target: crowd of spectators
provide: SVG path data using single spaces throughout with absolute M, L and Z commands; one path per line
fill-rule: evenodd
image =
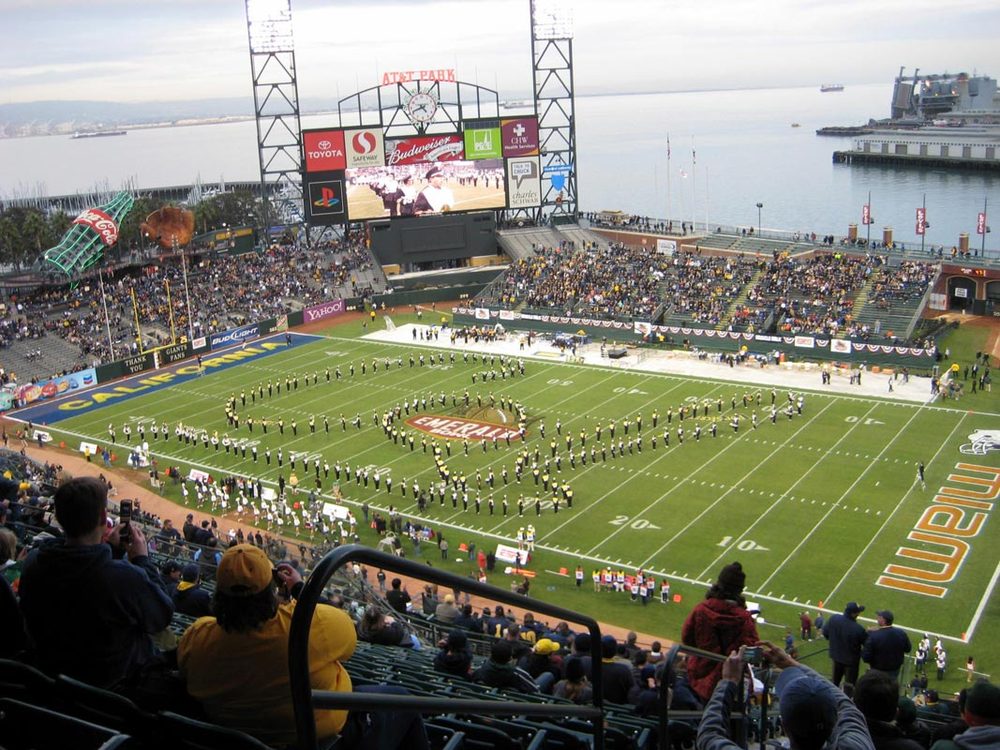
M 530 308 L 552 310 L 558 314 L 584 316 L 589 318 L 650 320 L 659 305 L 659 284 L 669 264 L 669 258 L 618 244 L 600 245 L 593 243 L 578 249 L 567 247 L 537 249 L 534 256 L 515 261 L 497 284 L 491 290 L 489 299 L 510 310 L 522 304 Z
M 667 293 L 664 298 L 667 314 L 671 316 L 683 315 L 686 323 L 712 327 L 717 326 L 723 319 L 731 305 L 751 280 L 762 262 L 746 255 L 730 256 L 717 256 L 705 255 L 698 251 L 683 251 L 672 256 L 663 281 L 663 288 Z
M 908 260 L 902 262 L 899 266 L 890 270 L 881 267 L 869 294 L 869 300 L 878 310 L 891 311 L 894 303 L 907 303 L 924 295 L 935 272 L 935 266 L 929 263 Z
M 235 255 L 187 255 L 187 291 L 181 257 L 173 255 L 156 263 L 118 269 L 104 278 L 104 299 L 96 276 L 76 285 L 45 286 L 13 299 L 0 323 L 0 347 L 14 340 L 39 339 L 49 333 L 57 336 L 79 348 L 79 363 L 88 365 L 113 359 L 108 340 L 108 327 L 117 358 L 138 352 L 133 295 L 146 348 L 166 344 L 192 330 L 196 338 L 246 322 L 265 319 L 336 296 L 365 297 L 385 290 L 359 278 L 359 271 L 371 271 L 376 263 L 368 249 L 359 243 L 329 241 L 301 250 L 276 244 L 264 252 Z M 188 297 L 193 320 L 188 322 Z M 102 306 L 107 299 L 107 319 Z

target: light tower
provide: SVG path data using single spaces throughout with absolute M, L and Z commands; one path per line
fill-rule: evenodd
M 261 188 L 263 241 L 267 244 L 269 227 L 275 218 L 284 223 L 302 223 L 302 218 L 289 216 L 289 208 L 302 206 L 301 167 L 301 132 L 290 0 L 245 0 L 260 170 Z M 268 203 L 277 196 L 283 196 L 278 211 L 272 211 Z
M 539 118 L 539 141 L 543 176 L 541 217 L 550 217 L 554 223 L 575 222 L 578 216 L 574 85 L 572 62 L 572 0 L 531 0 L 531 16 L 533 75 L 535 107 Z

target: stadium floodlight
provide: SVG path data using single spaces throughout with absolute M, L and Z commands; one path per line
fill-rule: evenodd
M 271 53 L 293 50 L 293 44 L 290 0 L 246 0 L 246 14 L 249 32 L 249 40 L 251 51 L 257 53 Z
M 531 0 L 531 13 L 534 35 L 536 39 L 548 40 L 565 39 L 573 39 L 573 33 L 572 0 Z

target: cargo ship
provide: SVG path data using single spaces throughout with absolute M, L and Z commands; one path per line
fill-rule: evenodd
M 824 93 L 833 92 L 842 92 L 844 89 L 844 85 L 840 84 L 821 84 L 820 91 Z
M 127 131 L 123 130 L 116 130 L 112 131 L 77 132 L 70 137 L 73 139 L 78 139 L 115 136 L 123 136 L 127 134 Z

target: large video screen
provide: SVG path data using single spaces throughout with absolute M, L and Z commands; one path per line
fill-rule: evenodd
M 399 218 L 460 212 L 502 209 L 506 207 L 505 167 L 502 159 L 438 161 L 434 163 L 400 164 L 392 166 L 346 169 L 346 198 L 348 219 L 352 221 L 386 218 Z

